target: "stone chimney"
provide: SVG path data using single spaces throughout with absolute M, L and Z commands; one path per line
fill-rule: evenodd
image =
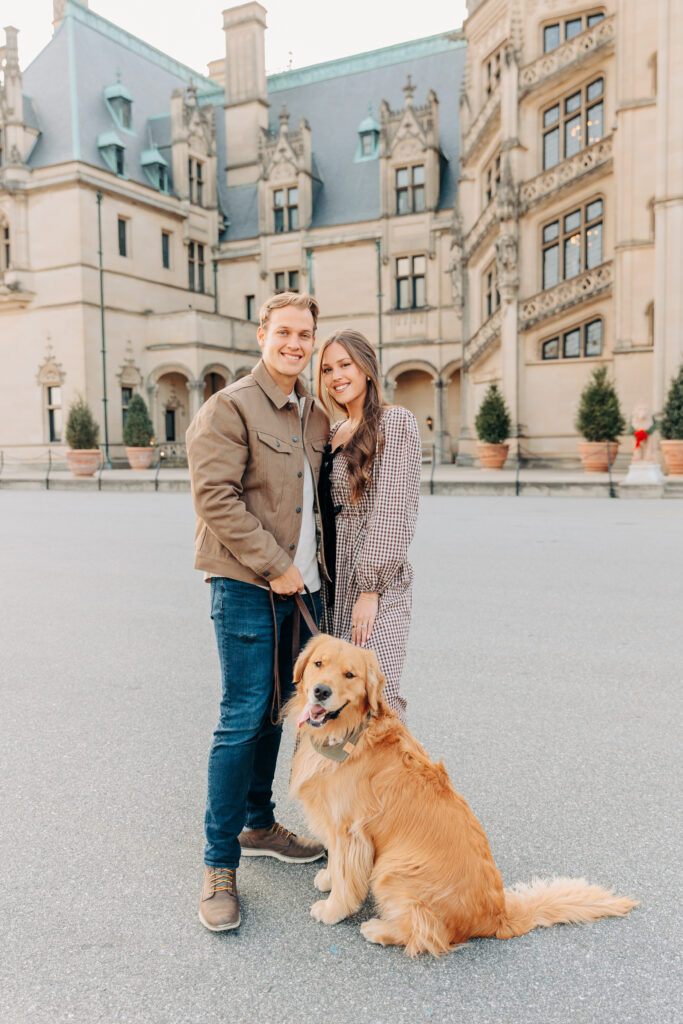
M 227 165 L 227 183 L 232 186 L 257 181 L 260 174 L 259 147 L 262 131 L 268 127 L 268 109 L 265 67 L 265 43 L 266 9 L 255 1 L 225 10 L 223 14 L 226 43 L 225 74 L 225 110 Z
M 60 25 L 65 15 L 67 6 L 69 0 L 53 0 L 53 28 L 55 33 Z M 71 2 L 78 2 L 87 8 L 88 6 L 88 0 L 71 0 Z

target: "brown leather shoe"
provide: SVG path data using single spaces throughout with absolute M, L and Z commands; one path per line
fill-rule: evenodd
M 306 838 L 300 837 L 276 823 L 268 828 L 245 830 L 238 837 L 244 856 L 270 856 L 282 861 L 298 863 L 308 863 L 317 860 L 326 853 L 323 845 Z
M 216 932 L 238 928 L 241 922 L 240 909 L 236 886 L 236 869 L 205 867 L 204 883 L 200 900 L 198 916 L 201 922 L 207 929 Z

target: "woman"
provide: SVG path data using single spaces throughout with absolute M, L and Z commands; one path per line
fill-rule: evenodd
M 403 407 L 387 405 L 382 398 L 378 362 L 369 341 L 357 331 L 340 330 L 325 341 L 318 358 L 318 398 L 334 412 L 345 414 L 332 428 L 321 472 L 321 511 L 325 520 L 325 561 L 332 583 L 327 584 L 323 628 L 334 635 L 374 650 L 387 680 L 384 698 L 403 720 L 407 703 L 400 693 L 400 681 L 410 623 L 413 571 L 406 557 L 417 519 L 421 462 L 421 442 L 415 416 Z

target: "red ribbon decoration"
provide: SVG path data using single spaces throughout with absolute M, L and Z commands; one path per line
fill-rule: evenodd
M 634 431 L 634 436 L 636 440 L 635 449 L 636 451 L 640 446 L 640 445 L 646 441 L 649 435 L 648 431 L 642 429 Z

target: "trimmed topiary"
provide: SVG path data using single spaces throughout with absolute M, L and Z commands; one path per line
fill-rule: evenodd
M 588 442 L 616 442 L 620 434 L 624 433 L 626 425 L 614 385 L 606 379 L 607 368 L 603 366 L 593 370 L 592 379 L 587 383 L 582 392 L 575 424 L 577 430 Z
M 98 447 L 99 433 L 99 427 L 95 420 L 90 408 L 82 396 L 78 396 L 74 402 L 70 405 L 66 423 L 65 435 L 67 444 L 71 449 L 78 450 L 94 449 Z
M 475 419 L 475 426 L 479 440 L 489 444 L 501 444 L 510 436 L 511 418 L 503 397 L 496 384 L 492 383 L 486 393 Z
M 128 447 L 146 447 L 150 445 L 154 431 L 145 401 L 140 394 L 134 394 L 131 398 L 128 405 L 123 436 L 124 445 Z
M 660 429 L 662 437 L 667 440 L 683 440 L 683 364 L 681 364 L 677 377 L 672 378 L 663 412 Z

